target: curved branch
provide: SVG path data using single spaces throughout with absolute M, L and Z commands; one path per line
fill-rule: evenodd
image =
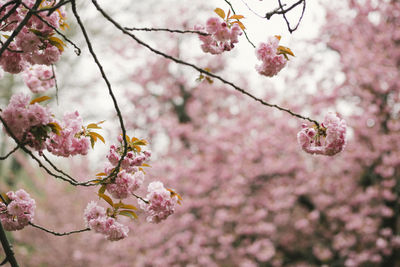
M 20 146 L 18 143 L 17 146 L 4 156 L 0 156 L 0 160 L 4 160 L 6 159 L 12 154 L 16 151 L 17 151 Z
M 278 109 L 298 118 L 309 121 L 319 126 L 318 122 L 308 117 L 303 116 L 292 111 L 286 108 L 281 107 L 276 104 L 271 104 L 251 94 L 240 87 L 231 82 L 226 80 L 222 77 L 202 69 L 195 65 L 174 57 L 164 53 L 152 47 L 139 39 L 134 35 L 126 30 L 106 13 L 98 4 L 96 0 L 92 0 L 92 2 L 100 13 L 117 28 L 127 35 L 134 39 L 136 42 L 145 47 L 154 53 L 182 65 L 188 66 L 200 72 L 216 79 L 232 87 L 236 90 L 243 94 L 264 105 L 269 107 Z
M 30 225 L 35 228 L 42 230 L 48 233 L 52 234 L 56 236 L 64 236 L 73 234 L 78 233 L 86 232 L 91 230 L 90 228 L 86 228 L 78 230 L 76 230 L 68 232 L 64 232 L 62 233 L 53 231 L 45 228 L 41 226 L 35 224 L 31 222 L 29 222 L 29 226 Z
M 88 46 L 89 51 L 97 66 L 101 74 L 102 78 L 106 84 L 108 89 L 109 95 L 111 96 L 117 116 L 119 120 L 121 128 L 123 140 L 124 148 L 123 152 L 117 165 L 114 169 L 106 179 L 110 177 L 115 177 L 119 171 L 120 166 L 127 153 L 128 149 L 128 144 L 126 138 L 126 131 L 123 120 L 121 112 L 119 108 L 118 103 L 113 91 L 111 84 L 106 75 L 102 65 L 98 59 L 96 54 L 93 49 L 90 39 L 84 26 L 77 11 L 76 6 L 75 0 L 71 1 L 72 6 L 72 10 L 74 15 L 81 30 L 84 36 L 84 38 Z
M 124 27 L 125 30 L 130 31 L 149 31 L 147 32 L 156 31 L 163 31 L 173 33 L 183 33 L 181 34 L 189 33 L 193 33 L 205 36 L 211 35 L 209 34 L 204 32 L 192 30 L 176 30 L 165 28 L 145 28 L 147 27 L 141 28 L 137 28 L 133 27 L 129 28 L 130 27 Z

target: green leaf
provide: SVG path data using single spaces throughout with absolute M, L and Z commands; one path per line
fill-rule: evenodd
M 118 212 L 120 213 L 118 214 L 129 217 L 132 219 L 138 219 L 138 217 L 135 212 L 134 212 L 130 210 L 122 210 Z

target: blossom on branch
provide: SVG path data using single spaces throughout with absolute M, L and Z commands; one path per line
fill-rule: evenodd
M 1 112 L 1 116 L 6 123 L 11 132 L 18 140 L 18 141 L 26 143 L 37 150 L 43 150 L 45 147 L 45 141 L 48 137 L 48 133 L 52 131 L 52 126 L 55 121 L 49 109 L 40 105 L 36 102 L 30 101 L 30 97 L 24 94 L 20 93 L 12 96 L 9 105 Z
M 67 113 L 64 115 L 64 119 L 60 124 L 62 130 L 58 133 L 51 133 L 49 139 L 47 139 L 47 150 L 55 155 L 64 157 L 73 156 L 78 154 L 82 155 L 86 155 L 90 147 L 90 142 L 89 137 L 83 135 L 83 121 L 81 117 L 77 111 L 71 113 Z
M 69 26 L 65 22 L 65 13 L 63 6 L 50 14 L 46 12 L 42 12 L 34 14 L 30 18 L 8 46 L 2 54 L 0 58 L 0 66 L 7 72 L 16 74 L 22 71 L 31 65 L 39 64 L 50 65 L 58 61 L 60 56 L 64 49 L 65 43 L 60 39 L 54 36 L 56 29 L 64 29 Z M 23 1 L 23 5 L 21 5 L 8 17 L 0 22 L 0 30 L 5 33 L 9 32 L 10 34 L 1 34 L 0 39 L 4 44 L 11 34 L 18 27 L 28 13 L 28 9 L 24 5 L 30 8 L 33 7 L 36 1 Z M 52 1 L 42 1 L 38 9 L 48 8 L 53 5 Z M 8 5 L 0 13 L 1 18 L 11 11 L 14 5 Z M 0 3 L 0 8 L 7 4 L 5 0 Z
M 0 220 L 5 230 L 10 231 L 21 230 L 33 220 L 35 205 L 35 200 L 31 198 L 29 194 L 23 189 L 20 189 L 15 192 L 11 191 L 6 193 L 6 197 L 5 199 L 7 203 L 0 202 Z
M 147 222 L 158 223 L 166 219 L 170 215 L 174 213 L 176 204 L 178 203 L 178 195 L 172 191 L 166 189 L 162 182 L 157 181 L 149 184 L 148 187 L 148 193 L 146 197 L 147 202 L 140 199 L 138 201 L 140 206 L 147 214 Z
M 342 151 L 346 143 L 346 122 L 338 117 L 335 113 L 330 112 L 325 116 L 323 124 L 321 123 L 320 127 L 309 128 L 307 125 L 303 125 L 303 128 L 297 135 L 298 142 L 301 146 L 304 151 L 311 154 L 318 154 L 332 156 Z
M 225 51 L 229 51 L 233 49 L 235 43 L 238 43 L 238 37 L 243 33 L 240 27 L 237 23 L 233 24 L 230 24 L 216 17 L 213 17 L 208 19 L 206 23 L 206 28 L 202 25 L 196 25 L 194 30 L 205 32 L 209 35 L 199 35 L 199 38 L 202 42 L 201 49 L 206 53 L 216 54 L 220 54 Z
M 128 236 L 129 229 L 128 227 L 118 222 L 113 218 L 108 216 L 106 210 L 102 207 L 97 205 L 97 202 L 91 201 L 87 206 L 84 212 L 84 218 L 87 226 L 91 229 L 98 233 L 104 234 L 106 238 L 111 241 L 117 241 L 124 238 Z
M 279 46 L 280 36 L 275 36 L 269 38 L 268 42 L 264 43 L 260 43 L 258 47 L 255 52 L 258 59 L 262 61 L 261 65 L 256 65 L 256 70 L 262 75 L 270 77 L 274 76 L 281 70 L 286 66 L 288 59 L 288 55 L 293 55 L 290 49 L 282 46 Z

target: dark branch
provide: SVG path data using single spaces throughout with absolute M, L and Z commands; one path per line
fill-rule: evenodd
M 56 236 L 64 236 L 73 234 L 78 233 L 86 232 L 91 230 L 90 228 L 86 228 L 78 230 L 76 230 L 68 232 L 62 232 L 64 233 L 57 232 L 50 230 L 47 229 L 41 226 L 35 224 L 31 222 L 28 223 L 31 225 L 31 226 L 44 231 L 48 233 L 52 234 Z
M 209 34 L 204 32 L 191 30 L 176 30 L 165 28 L 137 28 L 133 27 L 131 28 L 127 27 L 123 28 L 128 31 L 149 31 L 147 32 L 156 31 L 163 31 L 173 33 L 181 33 L 183 34 L 188 33 L 192 33 L 201 35 L 206 36 L 211 35 Z
M 114 169 L 106 179 L 110 177 L 114 177 L 119 171 L 120 166 L 127 153 L 128 149 L 128 144 L 126 138 L 126 131 L 123 120 L 121 112 L 119 108 L 117 100 L 113 92 L 111 84 L 108 79 L 103 68 L 103 67 L 98 59 L 96 54 L 93 49 L 90 39 L 83 24 L 77 11 L 76 6 L 75 0 L 71 1 L 72 5 L 72 10 L 75 17 L 77 21 L 84 36 L 84 38 L 88 46 L 89 51 L 97 66 L 100 72 L 103 79 L 107 86 L 110 97 L 111 96 L 114 106 L 116 112 L 120 123 L 123 139 L 124 149 L 119 161 L 117 165 Z
M 3 227 L 0 221 L 0 240 L 4 250 L 6 257 L 5 261 L 11 263 L 9 264 L 13 267 L 17 267 L 19 266 L 14 255 L 14 252 L 10 243 L 9 243 L 7 238 Z
M 39 6 L 41 2 L 41 0 L 36 0 L 35 4 L 34 5 L 31 10 L 29 10 L 25 17 L 23 19 L 17 27 L 7 39 L 0 49 L 0 57 L 2 54 L 10 44 L 13 40 L 19 33 L 22 29 L 27 23 L 33 14 L 33 13 Z

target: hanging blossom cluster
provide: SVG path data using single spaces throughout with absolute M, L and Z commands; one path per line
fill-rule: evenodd
M 104 199 L 111 207 L 106 210 L 94 202 L 90 202 L 85 211 L 84 216 L 87 226 L 96 232 L 103 234 L 109 240 L 114 241 L 119 240 L 127 236 L 128 228 L 115 220 L 121 215 L 133 218 L 137 218 L 135 206 L 121 202 L 130 197 L 134 197 L 138 198 L 139 205 L 146 212 L 148 221 L 157 223 L 165 219 L 174 212 L 176 203 L 179 203 L 180 196 L 171 189 L 165 189 L 161 182 L 154 182 L 149 184 L 149 193 L 146 199 L 137 196 L 136 192 L 141 186 L 145 180 L 143 167 L 150 167 L 145 163 L 151 156 L 151 152 L 142 150 L 143 146 L 147 145 L 147 141 L 138 139 L 134 137 L 132 139 L 126 136 L 127 144 L 127 153 L 124 159 L 122 160 L 117 173 L 113 175 L 123 154 L 124 148 L 122 136 L 119 136 L 119 145 L 111 145 L 107 157 L 108 161 L 103 173 L 97 175 L 101 184 L 98 194 L 100 198 Z M 112 198 L 120 200 L 115 203 Z M 109 193 L 111 197 L 106 194 Z
M 7 72 L 14 74 L 19 73 L 31 65 L 39 64 L 42 65 L 51 65 L 58 61 L 65 45 L 62 40 L 54 36 L 55 32 L 53 28 L 58 29 L 63 29 L 69 26 L 64 22 L 65 16 L 64 7 L 61 7 L 49 15 L 48 12 L 42 12 L 36 13 L 40 18 L 35 15 L 31 17 L 1 56 L 0 61 L 0 66 Z M 0 22 L 0 32 L 11 32 L 15 30 L 24 18 L 28 11 L 27 7 L 32 8 L 36 1 L 34 0 L 24 0 L 22 4 L 7 18 Z M 3 17 L 13 9 L 14 5 L 8 5 L 0 12 L 0 17 Z M 51 7 L 52 1 L 42 1 L 38 9 Z M 3 34 L 0 38 L 5 42 L 9 35 Z M 0 1 L 0 8 L 2 8 L 8 1 Z M 42 21 L 46 21 L 49 25 Z
M 21 230 L 33 220 L 34 213 L 35 207 L 35 200 L 31 198 L 29 194 L 22 189 L 20 189 L 15 192 L 10 191 L 5 194 L 6 203 L 0 202 L 0 220 L 5 230 L 10 231 Z
M 106 238 L 111 241 L 116 241 L 127 237 L 129 231 L 128 227 L 116 221 L 115 218 L 108 216 L 106 210 L 95 202 L 91 201 L 87 206 L 84 212 L 84 218 L 87 226 L 91 229 L 98 233 L 104 234 Z
M 22 93 L 12 95 L 9 105 L 0 113 L 2 118 L 6 123 L 11 133 L 15 136 L 18 141 L 31 147 L 38 151 L 42 151 L 46 149 L 55 155 L 66 157 L 73 155 L 80 154 L 84 155 L 88 153 L 91 135 L 87 132 L 82 125 L 83 121 L 78 112 L 64 115 L 64 120 L 61 122 L 55 119 L 49 108 L 41 106 L 39 102 L 49 99 L 48 97 L 41 97 L 31 101 L 30 97 Z M 9 135 L 9 133 L 5 127 L 5 129 Z
M 298 142 L 301 146 L 304 151 L 311 154 L 316 154 L 332 156 L 342 151 L 346 143 L 346 122 L 338 117 L 335 113 L 329 112 L 325 117 L 323 123 L 318 127 L 311 128 L 306 125 L 303 125 L 303 128 L 297 135 Z
M 51 66 L 41 65 L 34 65 L 30 67 L 29 67 L 24 70 L 22 75 L 23 79 L 24 82 L 33 93 L 42 93 L 55 86 L 55 83 L 54 74 Z
M 286 66 L 288 59 L 288 55 L 293 55 L 290 49 L 282 46 L 279 46 L 280 36 L 275 36 L 269 38 L 268 42 L 264 43 L 260 43 L 255 52 L 258 59 L 262 61 L 261 65 L 256 65 L 256 69 L 259 74 L 270 77 L 274 76 L 281 70 Z
M 83 125 L 83 120 L 78 111 L 74 111 L 76 112 L 66 113 L 64 116 L 62 122 L 58 122 L 62 130 L 58 132 L 51 132 L 48 139 L 46 141 L 46 149 L 51 153 L 55 155 L 65 157 L 77 155 L 85 155 L 88 153 L 90 146 L 90 137 L 88 138 Z
M 233 49 L 235 43 L 238 43 L 238 37 L 242 34 L 242 30 L 238 24 L 229 25 L 226 21 L 221 20 L 221 18 L 213 17 L 208 19 L 206 23 L 206 28 L 202 25 L 196 25 L 194 29 L 198 31 L 204 32 L 209 35 L 199 35 L 199 38 L 202 42 L 201 49 L 206 53 L 216 54 L 220 54 L 225 51 L 229 51 Z
M 157 181 L 149 184 L 148 187 L 148 193 L 145 200 L 138 199 L 141 208 L 146 212 L 147 216 L 146 221 L 154 223 L 158 223 L 166 219 L 170 215 L 174 213 L 175 207 L 179 200 L 178 195 L 172 191 L 165 188 L 162 182 Z

